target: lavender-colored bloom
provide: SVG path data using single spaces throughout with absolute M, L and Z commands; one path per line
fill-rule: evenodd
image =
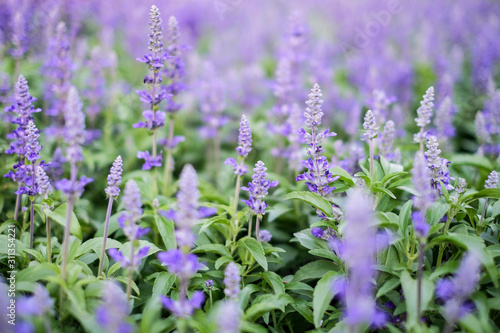
M 458 194 L 461 194 L 465 192 L 467 184 L 465 179 L 463 178 L 459 178 L 458 180 L 458 184 L 455 189 Z
M 372 110 L 374 117 L 380 121 L 386 120 L 388 116 L 389 106 L 396 101 L 396 97 L 392 96 L 387 96 L 385 92 L 381 90 L 374 89 L 372 93 L 372 98 L 367 102 L 370 107 L 370 110 Z
M 437 134 L 438 138 L 448 139 L 454 137 L 456 132 L 453 123 L 453 118 L 456 112 L 456 108 L 455 108 L 451 99 L 448 95 L 440 104 L 436 111 L 436 115 L 435 122 L 437 129 Z
M 36 284 L 32 296 L 20 299 L 17 304 L 17 308 L 20 314 L 24 316 L 45 316 L 54 313 L 54 300 L 50 296 L 46 288 L 40 284 Z
M 180 34 L 179 23 L 175 17 L 171 16 L 168 23 L 168 30 L 166 48 L 169 57 L 166 59 L 165 74 L 168 80 L 168 83 L 166 87 L 166 91 L 174 96 L 176 96 L 182 91 L 186 89 L 186 87 L 182 82 L 185 72 L 185 66 L 182 53 L 184 46 L 180 44 Z M 182 105 L 171 99 L 167 104 L 166 112 L 173 113 L 179 111 Z
M 431 183 L 427 169 L 426 161 L 423 155 L 419 151 L 415 156 L 412 171 L 412 180 L 415 190 L 420 194 L 413 198 L 416 208 L 423 212 L 432 206 L 434 198 L 434 194 L 431 187 Z
M 235 173 L 237 175 L 243 176 L 244 175 L 248 172 L 248 167 L 242 164 L 238 164 L 238 162 L 233 158 L 227 158 L 224 163 L 225 165 L 229 165 L 232 166 Z
M 192 165 L 186 164 L 181 172 L 179 179 L 179 191 L 177 194 L 177 201 L 178 209 L 176 219 L 176 223 L 178 227 L 183 227 L 192 228 L 199 218 L 199 202 L 200 194 L 198 188 L 198 177 L 196 172 Z
M 82 110 L 82 105 L 77 91 L 75 87 L 71 87 L 68 94 L 68 98 L 64 114 L 65 121 L 64 134 L 64 138 L 67 143 L 66 154 L 66 159 L 71 165 L 83 161 L 82 145 L 84 144 L 86 135 L 85 128 L 85 116 Z
M 162 157 L 161 153 L 155 157 L 151 156 L 149 152 L 150 151 L 139 151 L 137 154 L 137 158 L 143 159 L 146 161 L 145 162 L 142 167 L 143 170 L 148 170 L 152 168 L 153 167 L 160 167 L 161 165 Z
M 124 206 L 126 207 L 127 211 L 122 214 L 118 219 L 118 222 L 128 240 L 130 241 L 134 241 L 141 237 L 149 231 L 149 228 L 144 229 L 138 226 L 137 223 L 140 219 L 142 215 L 142 204 L 140 192 L 136 182 L 133 180 L 129 180 L 125 187 L 123 198 Z
M 160 261 L 168 268 L 169 272 L 175 274 L 182 279 L 187 280 L 193 277 L 196 272 L 203 267 L 198 261 L 198 257 L 194 254 L 189 253 L 187 254 L 179 249 L 173 249 L 166 252 L 160 252 L 157 256 Z
M 430 225 L 426 223 L 426 219 L 424 214 L 420 211 L 416 211 L 412 213 L 413 224 L 416 235 L 421 238 L 426 238 L 428 235 L 430 229 Z
M 239 145 L 236 149 L 237 153 L 243 157 L 244 158 L 246 158 L 251 150 L 252 140 L 252 131 L 251 131 L 249 123 L 245 115 L 242 115 L 240 123 L 239 133 L 238 140 Z
M 169 149 L 175 149 L 178 145 L 180 143 L 185 141 L 185 137 L 183 136 L 174 136 L 172 140 L 171 140 L 167 138 L 163 138 L 159 140 L 158 141 L 159 144 Z
M 242 190 L 249 192 L 249 200 L 241 200 L 249 206 L 256 215 L 264 215 L 268 204 L 264 201 L 265 197 L 268 193 L 269 188 L 277 186 L 279 182 L 277 181 L 270 181 L 266 172 L 267 169 L 262 161 L 258 161 L 255 165 L 254 171 L 254 175 L 252 175 L 252 182 L 248 182 L 248 187 L 241 187 Z
M 394 160 L 395 155 L 393 145 L 394 144 L 395 132 L 394 122 L 392 120 L 388 120 L 385 125 L 383 131 L 381 135 L 380 148 L 380 154 L 385 158 L 390 161 Z
M 36 126 L 32 120 L 30 120 L 27 126 L 26 133 L 26 157 L 29 161 L 33 163 L 40 158 L 40 153 L 42 146 L 38 144 L 39 132 Z
M 304 115 L 306 119 L 305 123 L 307 128 L 312 132 L 308 133 L 302 128 L 298 133 L 305 139 L 305 143 L 309 146 L 306 151 L 311 157 L 301 163 L 308 170 L 295 178 L 298 181 L 306 180 L 306 184 L 311 192 L 319 193 L 321 195 L 327 195 L 336 188 L 329 186 L 330 183 L 338 179 L 338 177 L 333 177 L 329 171 L 331 167 L 327 161 L 326 157 L 322 156 L 324 150 L 321 145 L 325 138 L 337 135 L 328 129 L 323 132 L 317 133 L 318 127 L 321 123 L 323 114 L 321 107 L 323 102 L 321 98 L 322 94 L 318 84 L 315 84 L 311 90 L 308 101 L 306 103 L 308 106 Z
M 47 167 L 47 171 L 51 178 L 55 180 L 59 179 L 63 176 L 64 172 L 63 167 L 64 163 L 66 163 L 66 159 L 61 148 L 57 147 L 54 152 L 53 157 L 51 162 Z
M 229 299 L 233 301 L 237 301 L 239 294 L 241 290 L 240 284 L 241 280 L 239 269 L 237 265 L 233 262 L 230 262 L 227 266 L 224 272 L 225 273 L 225 277 L 223 281 L 225 286 L 224 293 Z
M 50 183 L 49 178 L 46 174 L 45 171 L 42 166 L 38 165 L 36 168 L 36 172 L 35 177 L 38 189 L 38 193 L 44 197 L 45 199 L 50 195 L 52 194 L 53 190 L 53 189 Z
M 146 120 L 146 122 L 140 121 L 139 123 L 133 124 L 134 129 L 135 128 L 146 128 L 150 130 L 153 130 L 164 126 L 165 124 L 165 116 L 166 116 L 165 112 L 159 112 L 161 111 L 154 112 L 150 110 L 147 110 L 142 112 L 143 115 Z
M 108 249 L 108 253 L 112 259 L 119 263 L 123 268 L 131 270 L 137 270 L 141 264 L 142 259 L 147 256 L 150 248 L 151 247 L 145 246 L 139 249 L 134 249 L 134 254 L 130 256 L 130 258 L 125 255 L 120 251 L 115 248 Z
M 436 190 L 441 194 L 441 187 L 439 182 L 442 182 L 447 190 L 452 190 L 453 186 L 450 184 L 450 180 L 454 180 L 449 175 L 448 166 L 450 162 L 445 159 L 440 157 L 441 150 L 439 149 L 439 145 L 435 136 L 430 136 L 426 144 L 427 148 L 426 155 L 428 170 L 432 188 Z
M 312 228 L 311 231 L 312 235 L 317 238 L 322 238 L 324 234 L 324 232 L 322 228 L 316 227 L 314 228 Z
M 261 230 L 259 233 L 259 239 L 263 242 L 269 242 L 272 238 L 272 234 L 267 230 Z
M 120 288 L 118 285 L 110 281 L 105 281 L 101 290 L 102 292 L 102 303 L 97 308 L 95 314 L 97 323 L 102 327 L 104 331 L 111 333 L 130 333 L 133 331 L 133 327 L 127 320 L 129 312 L 129 308 L 126 295 Z
M 489 175 L 488 178 L 485 183 L 485 189 L 495 189 L 497 188 L 498 180 L 498 176 L 496 171 L 492 171 Z
M 445 301 L 443 312 L 445 318 L 451 325 L 467 314 L 470 310 L 465 303 L 468 297 L 473 293 L 480 278 L 481 264 L 476 254 L 472 252 L 468 252 L 465 256 L 462 261 L 453 278 L 440 280 L 436 286 L 436 292 L 437 296 Z
M 373 140 L 377 135 L 376 121 L 371 110 L 368 110 L 365 115 L 364 120 L 363 127 L 365 131 L 362 135 L 361 138 L 363 140 Z
M 239 333 L 240 331 L 239 327 L 241 314 L 239 304 L 233 301 L 225 301 L 220 304 L 217 313 L 217 324 L 218 328 L 217 332 L 222 333 Z
M 210 280 L 206 280 L 205 283 L 205 284 L 208 289 L 212 289 L 214 285 L 214 284 L 213 280 L 209 279 Z
M 414 135 L 414 141 L 418 143 L 425 142 L 427 133 L 424 132 L 424 127 L 429 124 L 430 124 L 432 115 L 432 110 L 434 106 L 434 89 L 431 85 L 428 89 L 423 97 L 423 100 L 420 102 L 421 106 L 417 109 L 417 113 L 418 117 L 415 120 L 419 128 L 420 126 L 420 132 Z
M 84 191 L 85 186 L 92 182 L 93 180 L 94 179 L 83 176 L 74 184 L 68 179 L 64 179 L 60 180 L 55 183 L 55 188 L 61 191 L 67 195 L 68 196 L 73 196 L 80 197 Z
M 369 324 L 380 325 L 383 317 L 376 308 L 376 304 L 373 292 L 373 285 L 372 281 L 376 273 L 374 266 L 376 262 L 377 245 L 376 238 L 376 231 L 370 209 L 370 201 L 362 191 L 357 189 L 349 196 L 346 209 L 346 225 L 344 233 L 344 244 L 342 252 L 342 257 L 346 264 L 349 270 L 348 278 L 345 282 L 345 288 L 334 288 L 334 291 L 345 291 L 341 295 L 346 307 L 345 313 L 347 325 L 353 328 L 357 327 L 362 324 Z
M 192 315 L 195 309 L 197 309 L 201 307 L 205 299 L 203 292 L 199 291 L 195 291 L 192 295 L 191 299 L 179 300 L 173 300 L 170 298 L 165 296 L 161 296 L 163 306 L 173 313 L 176 317 L 180 318 L 184 318 L 188 317 Z
M 123 164 L 121 156 L 118 156 L 113 163 L 108 176 L 107 179 L 108 186 L 106 187 L 105 192 L 108 196 L 116 198 L 119 194 L 120 190 L 119 187 L 121 183 L 122 177 L 121 179 L 123 168 L 122 170 Z

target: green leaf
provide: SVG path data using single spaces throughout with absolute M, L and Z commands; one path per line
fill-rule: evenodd
M 409 199 L 403 206 L 400 211 L 399 218 L 399 223 L 402 231 L 404 232 L 410 223 L 411 209 L 412 209 L 413 201 Z
M 489 172 L 494 168 L 491 162 L 487 157 L 480 155 L 467 155 L 463 154 L 461 155 L 455 155 L 451 156 L 450 160 L 452 163 L 451 165 L 454 167 L 462 165 L 467 165 L 476 167 L 481 168 Z
M 316 193 L 309 192 L 305 191 L 295 191 L 289 193 L 285 196 L 285 200 L 294 199 L 298 199 L 307 203 L 313 206 L 323 212 L 327 217 L 332 217 L 332 205 L 328 200 Z
M 332 288 L 332 278 L 339 273 L 330 271 L 321 278 L 318 282 L 314 290 L 313 299 L 314 326 L 319 329 L 322 318 L 325 312 L 333 297 Z
M 58 207 L 53 211 L 49 209 L 44 209 L 44 214 L 49 218 L 64 227 L 66 224 L 66 220 L 67 202 Z M 75 236 L 81 240 L 82 238 L 82 233 L 80 225 L 78 220 L 74 212 L 71 212 L 71 223 L 70 232 Z
M 347 171 L 342 168 L 337 166 L 331 169 L 330 168 L 330 173 L 334 176 L 339 176 L 339 179 L 349 184 L 351 187 L 355 185 L 355 183 L 352 178 L 352 177 Z
M 400 280 L 397 278 L 392 278 L 384 283 L 378 290 L 376 294 L 377 299 L 378 298 L 384 295 L 395 288 L 400 284 Z
M 224 245 L 220 244 L 207 244 L 199 246 L 192 251 L 194 253 L 200 253 L 207 252 L 216 253 L 222 256 L 232 257 L 231 256 L 231 255 L 227 248 Z
M 260 274 L 265 281 L 273 288 L 275 294 L 284 294 L 285 292 L 285 287 L 282 278 L 277 274 L 273 272 L 268 271 Z
M 100 256 L 101 254 L 103 242 L 103 237 L 97 237 L 87 241 L 80 245 L 77 252 L 76 253 L 74 258 L 78 258 L 92 250 L 97 254 Z M 111 238 L 108 238 L 106 244 L 106 249 L 115 248 L 119 248 L 123 245 L 121 243 Z
M 141 248 L 148 246 L 149 250 L 145 258 L 161 250 L 155 245 L 147 241 L 143 240 L 139 240 L 139 244 L 140 245 L 135 248 L 136 251 Z M 131 252 L 132 242 L 127 242 L 122 245 L 119 249 L 124 255 L 130 258 Z
M 219 258 L 218 258 L 215 263 L 215 269 L 217 270 L 226 263 L 233 261 L 235 260 L 231 257 L 227 256 L 223 256 Z
M 280 310 L 284 312 L 285 306 L 294 301 L 289 295 L 283 294 L 276 295 L 274 294 L 267 295 L 261 295 L 256 298 L 253 302 L 251 307 L 244 313 L 243 319 L 253 322 L 261 316 L 273 310 Z
M 408 174 L 408 172 L 392 172 L 394 173 L 387 174 L 384 176 L 380 182 L 384 185 L 389 182 L 395 179 L 396 178 L 404 176 Z
M 417 280 L 412 279 L 408 271 L 404 269 L 400 276 L 400 280 L 402 288 L 403 289 L 408 317 L 408 321 L 410 324 L 415 324 L 417 321 Z M 428 277 L 425 274 L 422 278 L 422 284 L 421 307 L 422 313 L 428 308 L 433 296 L 435 287 Z
M 295 274 L 292 281 L 297 282 L 313 279 L 318 279 L 322 277 L 326 274 L 331 271 L 338 271 L 339 267 L 331 261 L 327 260 L 316 260 L 305 265 L 300 268 Z
M 262 245 L 256 240 L 253 238 L 249 238 L 247 237 L 242 239 L 242 241 L 246 248 L 248 249 L 259 265 L 263 267 L 266 272 L 268 269 L 268 265 Z
M 500 189 L 483 189 L 481 191 L 467 195 L 461 200 L 465 203 L 470 203 L 478 199 L 483 198 L 491 198 L 500 199 Z
M 231 225 L 230 221 L 226 218 L 226 214 L 225 213 L 220 215 L 212 217 L 205 222 L 200 229 L 199 234 L 200 234 L 213 224 L 217 223 L 221 223 L 229 226 Z
M 170 290 L 172 286 L 176 280 L 176 276 L 171 274 L 167 272 L 160 272 L 156 278 L 153 287 L 153 293 L 151 298 L 155 298 L 161 295 L 166 295 Z
M 309 306 L 304 303 L 293 303 L 292 306 L 295 310 L 301 314 L 307 321 L 313 324 L 314 324 L 314 320 L 313 313 L 310 308 Z
M 380 192 L 389 195 L 391 198 L 396 199 L 397 199 L 395 195 L 389 190 L 385 188 L 378 186 L 374 186 L 373 188 L 372 186 L 372 191 L 376 192 Z
M 157 227 L 159 231 L 161 237 L 166 249 L 168 250 L 173 249 L 175 249 L 177 245 L 174 232 L 175 226 L 174 222 L 165 218 L 161 216 L 158 216 L 156 220 Z

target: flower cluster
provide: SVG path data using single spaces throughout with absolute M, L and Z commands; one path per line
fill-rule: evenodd
M 35 316 L 40 317 L 48 315 L 53 314 L 54 310 L 54 300 L 50 297 L 49 293 L 45 287 L 37 283 L 34 288 L 33 295 L 30 297 L 21 298 L 17 304 L 17 308 L 20 313 L 25 316 Z
M 309 170 L 297 176 L 295 180 L 299 181 L 306 180 L 306 184 L 310 191 L 325 196 L 331 193 L 335 188 L 328 185 L 339 178 L 333 176 L 329 170 L 331 167 L 328 162 L 326 157 L 321 155 L 325 152 L 321 144 L 328 137 L 337 135 L 327 130 L 318 133 L 318 127 L 321 123 L 323 115 L 321 108 L 323 101 L 321 91 L 318 84 L 315 84 L 311 90 L 308 101 L 306 103 L 308 106 L 304 115 L 306 119 L 305 123 L 310 132 L 306 132 L 306 130 L 302 128 L 298 133 L 303 136 L 308 147 L 306 151 L 310 157 L 302 162 L 303 166 Z
M 420 102 L 421 106 L 417 109 L 417 113 L 418 117 L 415 120 L 418 127 L 420 127 L 420 132 L 414 135 L 414 141 L 418 143 L 422 143 L 426 141 L 427 137 L 427 133 L 423 131 L 426 125 L 430 124 L 434 105 L 433 100 L 434 102 L 434 89 L 432 86 L 427 89 L 422 101 Z
M 241 176 L 245 175 L 247 172 L 247 167 L 243 165 L 244 160 L 252 149 L 252 132 L 248 121 L 245 115 L 242 115 L 240 123 L 238 142 L 239 146 L 235 149 L 240 156 L 238 163 L 234 158 L 227 158 L 224 163 L 233 167 L 235 174 Z
M 380 154 L 389 161 L 399 162 L 400 156 L 399 148 L 395 152 L 393 147 L 395 135 L 395 129 L 394 122 L 391 120 L 387 121 L 381 134 L 380 147 Z
M 427 237 L 430 227 L 426 222 L 425 217 L 426 210 L 432 206 L 434 195 L 429 177 L 428 170 L 424 156 L 418 151 L 414 159 L 412 174 L 412 181 L 416 190 L 419 195 L 413 198 L 417 211 L 414 212 L 412 216 L 414 223 L 414 228 L 418 236 L 423 238 Z
M 377 135 L 377 131 L 376 122 L 372 111 L 368 110 L 365 115 L 364 120 L 363 127 L 365 131 L 360 138 L 365 141 L 367 140 L 371 140 L 375 139 Z
M 262 161 L 258 161 L 255 165 L 254 171 L 254 175 L 252 175 L 252 182 L 248 182 L 248 187 L 242 187 L 241 189 L 249 192 L 249 200 L 242 200 L 246 205 L 250 207 L 254 214 L 259 215 L 265 215 L 265 209 L 269 206 L 265 201 L 265 197 L 268 193 L 269 187 L 276 187 L 279 182 L 277 181 L 271 181 L 267 178 L 268 174 L 266 173 L 267 169 Z
M 426 155 L 428 170 L 432 188 L 438 191 L 440 194 L 442 190 L 439 182 L 442 182 L 447 190 L 452 190 L 453 186 L 450 184 L 450 180 L 454 180 L 449 176 L 448 166 L 450 163 L 449 161 L 439 156 L 441 152 L 439 145 L 435 136 L 430 136 L 426 144 L 427 149 Z
M 449 96 L 447 96 L 440 104 L 436 111 L 436 116 L 435 121 L 437 132 L 437 138 L 446 140 L 452 138 L 455 134 L 455 128 L 453 125 L 453 118 L 457 110 Z
M 121 156 L 118 156 L 113 163 L 109 174 L 107 178 L 107 182 L 108 186 L 106 187 L 105 192 L 108 196 L 116 198 L 119 194 L 120 190 L 119 187 L 122 181 L 123 163 Z
M 200 218 L 204 217 L 205 210 L 199 210 L 199 200 L 200 194 L 198 188 L 198 178 L 195 170 L 192 166 L 188 164 L 182 170 L 179 181 L 179 191 L 177 195 L 177 202 L 178 210 L 163 215 L 174 220 L 176 225 L 175 235 L 178 248 L 159 253 L 158 258 L 168 269 L 172 273 L 178 276 L 181 281 L 181 285 L 180 296 L 178 300 L 174 300 L 166 296 L 162 296 L 163 305 L 177 317 L 186 317 L 192 315 L 195 309 L 200 308 L 204 300 L 204 294 L 200 291 L 195 291 L 190 299 L 187 298 L 187 289 L 189 281 L 198 270 L 202 267 L 196 255 L 189 253 L 194 244 L 195 238 L 196 237 L 192 230 L 193 226 Z
M 492 171 L 488 176 L 488 178 L 485 183 L 485 188 L 488 189 L 495 189 L 497 188 L 498 180 L 498 175 L 496 171 Z
M 234 262 L 230 262 L 227 266 L 224 272 L 225 277 L 223 282 L 225 286 L 224 293 L 230 300 L 235 301 L 237 300 L 241 289 L 240 285 L 241 281 L 240 273 L 238 266 Z
M 129 313 L 129 308 L 126 295 L 115 282 L 105 281 L 101 290 L 102 303 L 96 308 L 95 314 L 97 323 L 107 332 L 115 333 L 131 333 L 133 330 L 133 326 L 126 321 Z
M 166 91 L 174 97 L 184 90 L 186 89 L 186 87 L 182 80 L 185 74 L 185 65 L 182 53 L 184 46 L 180 44 L 180 32 L 178 20 L 174 16 L 170 16 L 168 24 L 168 30 L 166 47 L 169 57 L 166 59 L 165 74 L 168 81 L 166 87 Z M 182 106 L 179 102 L 178 104 L 172 97 L 167 103 L 166 111 L 170 113 L 175 113 L 179 111 Z

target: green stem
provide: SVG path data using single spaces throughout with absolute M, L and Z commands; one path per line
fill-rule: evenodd
M 19 212 L 21 201 L 21 194 L 17 194 L 16 198 L 15 209 L 14 216 L 14 220 L 17 221 L 19 216 Z M 20 190 L 21 184 L 22 183 L 18 183 L 18 191 Z
M 131 266 L 129 270 L 129 271 L 127 287 L 126 294 L 127 292 L 127 300 L 130 304 L 131 294 L 132 284 L 133 274 L 133 270 Z M 133 263 L 135 259 L 135 248 L 133 243 L 132 242 L 131 251 L 131 258 L 130 256 L 131 263 Z
M 241 177 L 242 176 L 238 175 L 235 190 L 235 197 L 233 205 L 234 216 L 233 214 L 232 218 L 234 225 L 235 231 L 233 234 L 233 243 L 234 241 L 235 243 L 238 231 L 237 209 L 239 197 L 240 188 L 241 184 Z M 244 160 L 242 160 L 241 163 L 242 164 Z
M 486 198 L 483 208 L 480 221 L 479 226 L 480 227 L 484 226 L 483 225 L 485 215 L 488 204 L 488 202 L 489 198 Z
M 370 175 L 373 183 L 374 179 L 374 144 L 374 140 L 372 139 L 369 144 L 370 162 L 369 160 L 370 166 Z
M 261 241 L 260 236 L 260 223 L 262 218 L 261 214 L 259 214 L 257 215 L 256 224 L 256 237 L 259 242 Z
M 111 195 L 109 198 L 108 205 L 105 222 L 105 227 L 103 235 L 103 248 L 102 248 L 100 260 L 98 272 L 98 277 L 102 275 L 103 269 L 104 260 L 106 248 L 107 239 L 109 230 L 109 222 L 113 204 L 113 198 Z
M 68 202 L 66 214 L 66 221 L 63 242 L 62 265 L 61 275 L 63 280 L 65 280 L 66 276 L 68 260 L 69 242 L 70 233 L 72 216 L 73 207 L 75 203 L 76 198 L 74 194 L 70 194 L 68 198 Z M 72 163 L 71 166 L 70 177 L 71 187 L 73 188 L 75 187 L 78 170 L 76 164 Z
M 436 268 L 438 268 L 441 266 L 443 254 L 444 254 L 445 246 L 446 245 L 442 244 L 441 243 L 438 255 L 436 264 Z M 448 216 L 448 217 L 443 230 L 443 234 L 447 234 L 449 228 L 452 220 L 452 215 Z
M 167 153 L 164 171 L 164 181 L 163 194 L 166 196 L 170 195 L 169 194 L 168 188 L 169 188 L 172 176 L 172 149 L 167 146 L 169 145 L 166 146 Z M 174 136 L 174 123 L 175 119 L 173 115 L 170 115 L 168 142 L 170 144 L 172 144 Z
M 421 311 L 422 285 L 423 264 L 424 254 L 424 245 L 421 243 L 419 243 L 419 252 L 418 263 L 417 284 L 417 321 L 420 322 L 421 320 Z
M 52 251 L 51 253 L 51 229 L 50 218 L 48 217 L 46 217 L 46 225 L 47 243 L 47 251 L 48 261 L 49 263 L 53 262 L 51 260 Z
M 248 237 L 251 237 L 252 228 L 253 216 L 253 212 L 251 212 L 250 215 L 249 223 L 248 232 Z

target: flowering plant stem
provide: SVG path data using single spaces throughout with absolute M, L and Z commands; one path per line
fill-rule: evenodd
M 374 140 L 372 139 L 369 144 L 370 162 L 370 175 L 373 183 L 374 180 L 373 178 L 374 176 Z
M 260 242 L 260 223 L 262 219 L 262 215 L 260 213 L 258 216 L 257 214 L 256 223 L 256 237 L 259 242 Z
M 485 215 L 488 204 L 488 202 L 489 198 L 486 198 L 482 211 L 481 218 L 479 224 L 480 229 L 483 225 Z
M 61 275 L 63 280 L 65 280 L 66 276 L 68 260 L 69 242 L 70 233 L 71 225 L 72 212 L 76 197 L 74 193 L 69 195 L 66 215 L 66 222 L 63 240 L 62 265 Z M 72 188 L 75 188 L 76 181 L 77 175 L 78 170 L 76 164 L 72 163 L 71 165 L 70 178 Z
M 252 228 L 253 218 L 253 212 L 251 212 L 250 215 L 249 222 L 248 233 L 248 237 L 251 237 Z
M 129 272 L 127 286 L 126 292 L 127 296 L 127 300 L 130 304 L 131 293 L 132 285 L 133 273 L 133 266 L 129 268 Z M 131 263 L 133 263 L 135 259 L 134 256 L 135 248 L 133 243 L 132 242 L 131 250 L 131 254 L 130 259 Z
M 165 165 L 164 170 L 164 182 L 163 193 L 166 197 L 167 196 L 171 193 L 169 193 L 169 188 L 172 176 L 172 149 L 169 147 L 166 148 L 167 152 Z M 169 125 L 169 129 L 168 142 L 172 144 L 174 137 L 174 132 L 175 116 L 171 114 L 169 117 L 170 120 Z
M 105 227 L 103 235 L 103 246 L 100 259 L 98 274 L 98 277 L 102 275 L 104 259 L 106 247 L 106 245 L 109 229 L 109 222 L 113 204 L 113 198 L 111 195 L 109 198 L 106 216 L 105 223 Z
M 14 215 L 14 220 L 16 221 L 18 220 L 20 204 L 21 204 L 21 194 L 17 194 L 16 199 Z M 18 191 L 19 191 L 21 187 L 21 183 L 19 181 L 18 186 Z
M 48 262 L 51 263 L 51 253 L 52 255 L 51 248 L 51 229 L 50 218 L 48 217 L 46 217 L 46 226 L 47 244 L 47 254 Z
M 419 242 L 419 253 L 418 262 L 417 283 L 417 321 L 420 322 L 421 320 L 421 309 L 422 289 L 422 276 L 423 272 L 424 250 L 424 244 L 421 242 Z
M 239 194 L 241 185 L 241 176 L 239 175 L 238 174 L 237 178 L 235 190 L 235 197 L 233 206 L 234 216 L 233 214 L 233 219 L 235 227 L 235 231 L 233 235 L 233 242 L 235 242 L 237 237 L 238 229 L 237 231 L 238 225 L 237 214 L 237 210 L 239 198 Z M 243 164 L 245 159 L 242 159 L 240 163 L 240 168 Z

